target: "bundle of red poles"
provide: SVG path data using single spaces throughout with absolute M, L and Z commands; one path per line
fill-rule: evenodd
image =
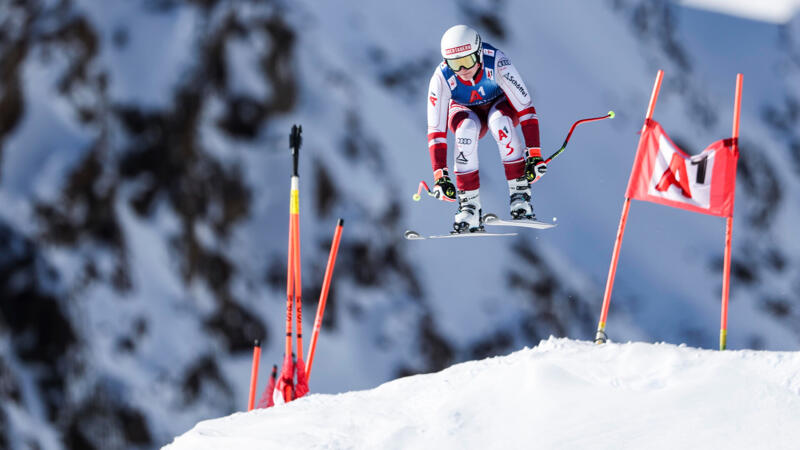
M 272 406 L 276 403 L 285 403 L 301 397 L 309 391 L 308 380 L 310 376 L 318 335 L 321 328 L 326 302 L 338 250 L 344 219 L 339 219 L 336 226 L 319 300 L 312 336 L 306 361 L 303 357 L 302 320 L 302 287 L 300 249 L 299 214 L 299 187 L 298 162 L 302 128 L 294 124 L 290 137 L 290 147 L 293 158 L 293 171 L 291 179 L 289 236 L 288 241 L 286 322 L 286 336 L 283 366 L 278 377 L 277 366 L 273 366 L 269 382 L 256 407 L 263 408 Z M 260 344 L 256 339 L 254 348 L 248 406 L 248 411 L 254 408 L 260 356 Z M 293 350 L 293 322 L 291 318 L 296 311 L 296 356 Z

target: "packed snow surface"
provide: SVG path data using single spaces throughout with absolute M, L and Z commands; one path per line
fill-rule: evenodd
M 734 351 L 702 350 L 681 345 L 634 343 L 596 345 L 590 342 L 551 337 L 536 347 L 523 349 L 507 356 L 458 364 L 440 372 L 397 379 L 370 390 L 331 395 L 312 395 L 283 406 L 200 422 L 165 448 L 169 449 L 366 448 L 396 449 L 419 448 L 670 449 L 797 449 L 800 442 L 800 352 Z M 315 378 L 325 374 L 312 372 L 311 387 Z

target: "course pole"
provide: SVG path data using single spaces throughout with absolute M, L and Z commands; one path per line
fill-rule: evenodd
M 607 335 L 605 331 L 611 295 L 615 278 L 621 245 L 623 238 L 630 206 L 630 198 L 626 196 L 624 202 L 614 246 L 605 289 L 601 314 L 595 338 L 595 343 L 601 344 L 607 342 Z M 659 70 L 654 85 L 647 111 L 639 143 L 639 147 L 641 147 L 644 133 L 649 121 L 652 117 L 657 100 L 663 76 L 663 70 Z
M 314 357 L 317 339 L 321 328 L 328 294 L 338 251 L 343 225 L 343 219 L 339 218 L 332 242 L 329 256 L 319 301 L 310 344 L 306 366 L 307 377 L 310 378 L 311 371 Z

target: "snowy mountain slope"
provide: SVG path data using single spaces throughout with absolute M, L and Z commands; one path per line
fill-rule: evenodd
M 791 19 L 800 8 L 800 2 L 793 0 L 773 0 L 756 4 L 745 1 L 697 0 L 680 0 L 681 4 L 697 8 L 701 8 L 756 20 L 780 23 L 785 23 Z
M 0 5 L 2 68 L 0 215 L 8 230 L 0 336 L 0 394 L 4 399 L 0 424 L 9 442 L 43 447 L 122 448 L 157 446 L 201 420 L 244 408 L 252 338 L 264 341 L 262 367 L 281 361 L 289 163 L 286 136 L 292 122 L 304 125 L 304 146 L 301 155 L 301 215 L 306 325 L 312 318 L 336 217 L 347 220 L 311 385 L 313 393 L 369 388 L 398 376 L 443 369 L 456 362 L 511 352 L 552 335 L 586 339 L 593 337 L 624 189 L 656 69 L 667 71 L 655 117 L 692 152 L 729 133 L 735 71 L 745 72 L 740 173 L 734 236 L 734 273 L 729 339 L 730 348 L 797 348 L 797 242 L 792 231 L 797 218 L 796 122 L 797 20 L 782 28 L 648 1 L 532 3 L 520 2 L 469 2 L 411 5 L 368 3 L 177 1 L 138 2 L 40 1 Z M 407 228 L 429 231 L 449 229 L 452 208 L 426 198 L 418 204 L 409 200 L 420 179 L 430 179 L 421 92 L 436 63 L 441 32 L 456 22 L 471 22 L 514 60 L 531 88 L 541 118 L 544 148 L 555 150 L 573 120 L 616 110 L 616 120 L 582 126 L 535 191 L 537 212 L 545 219 L 558 216 L 559 228 L 502 242 L 407 243 L 399 236 Z M 636 202 L 631 210 L 608 327 L 611 337 L 716 347 L 723 220 Z M 484 205 L 503 214 L 507 199 L 494 143 L 481 143 Z
M 242 413 L 199 423 L 164 449 L 261 448 L 269 447 L 306 448 L 560 448 L 565 449 L 712 448 L 749 449 L 754 448 L 791 449 L 800 437 L 796 421 L 800 410 L 800 355 L 796 352 L 735 351 L 721 352 L 668 344 L 614 343 L 600 347 L 588 342 L 552 338 L 531 349 L 524 349 L 506 356 L 459 364 L 437 373 L 403 378 L 369 390 L 333 395 L 314 395 L 278 408 Z

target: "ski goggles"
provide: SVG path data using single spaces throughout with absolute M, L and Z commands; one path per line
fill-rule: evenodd
M 462 57 L 450 59 L 445 59 L 447 64 L 453 71 L 457 72 L 463 69 L 471 69 L 478 61 L 478 57 L 477 53 L 472 53 Z

